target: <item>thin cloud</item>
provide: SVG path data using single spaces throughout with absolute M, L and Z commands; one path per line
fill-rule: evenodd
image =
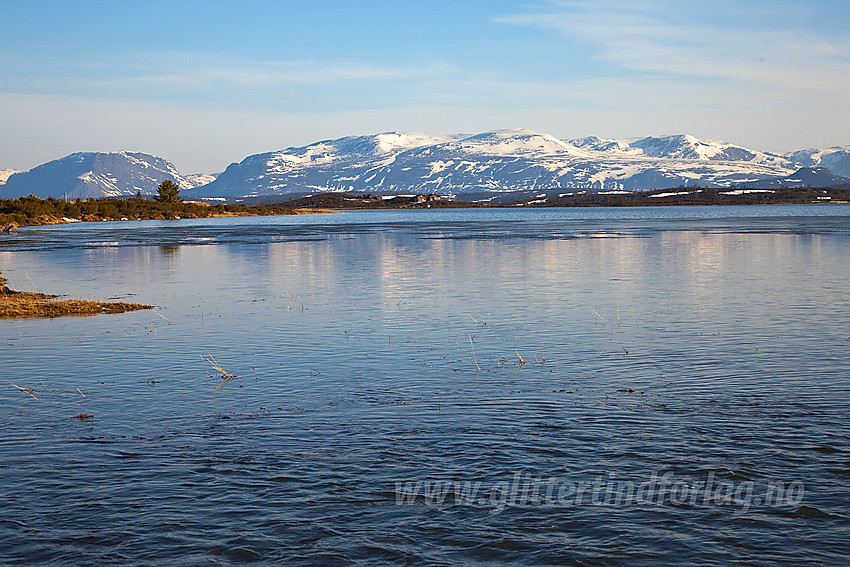
M 59 93 L 64 92 L 98 92 L 102 89 L 129 89 L 165 86 L 170 88 L 211 89 L 244 87 L 258 89 L 295 85 L 307 86 L 338 85 L 347 83 L 385 81 L 413 81 L 454 75 L 457 71 L 450 65 L 438 62 L 415 65 L 394 66 L 358 61 L 279 61 L 243 60 L 213 55 L 158 52 L 131 57 L 105 58 L 95 61 L 79 61 L 72 65 L 57 66 L 56 62 L 35 57 L 13 58 L 0 56 L 0 67 L 25 79 L 0 89 L 5 92 Z
M 707 23 L 687 17 L 687 9 L 678 9 L 671 5 L 627 4 L 595 1 L 556 3 L 546 12 L 518 14 L 496 18 L 497 23 L 554 29 L 595 50 L 594 58 L 599 62 L 607 62 L 636 73 L 660 73 L 688 78 L 728 81 L 747 81 L 769 86 L 810 91 L 845 92 L 850 84 L 850 34 L 822 36 L 810 30 L 792 29 L 761 29 L 754 24 L 743 21 L 725 25 Z
M 140 73 L 123 80 L 138 83 L 165 83 L 198 87 L 225 84 L 237 86 L 266 86 L 286 84 L 310 84 L 317 85 L 356 81 L 411 79 L 447 74 L 452 71 L 448 66 L 434 64 L 417 67 L 393 67 L 350 61 L 205 61 L 200 62 L 188 61 L 182 64 L 171 66 L 164 72 Z

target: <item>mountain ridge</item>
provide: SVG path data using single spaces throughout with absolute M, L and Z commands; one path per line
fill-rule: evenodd
M 248 156 L 241 162 L 232 164 L 215 181 L 192 191 L 196 195 L 223 197 L 294 196 L 320 192 L 437 193 L 461 197 L 472 194 L 561 189 L 570 188 L 594 191 L 617 190 L 645 190 L 684 186 L 732 187 L 790 176 L 803 165 L 785 155 L 753 150 L 725 142 L 701 140 L 686 134 L 620 140 L 591 137 L 563 140 L 545 133 L 522 129 L 503 129 L 466 136 L 434 136 L 434 143 L 423 143 L 415 147 L 404 147 L 369 158 L 345 152 L 344 142 L 369 145 L 369 140 L 388 134 L 344 138 Z M 849 147 L 825 153 L 833 162 L 841 164 L 840 157 L 850 154 Z M 816 167 L 820 155 L 813 150 L 799 154 Z
M 802 169 L 812 170 L 803 176 L 809 182 L 829 186 L 850 183 L 850 146 L 805 149 L 783 154 L 755 150 L 721 141 L 700 139 L 688 134 L 621 139 L 591 136 L 564 140 L 547 133 L 513 127 L 474 134 L 449 134 L 389 132 L 324 140 L 305 145 L 251 155 L 233 163 L 218 175 L 201 174 L 183 175 L 166 159 L 140 152 L 79 152 L 9 176 L 0 189 L 0 197 L 9 198 L 28 195 L 79 198 L 151 195 L 166 177 L 179 184 L 184 196 L 230 198 L 300 196 L 322 192 L 397 193 L 434 193 L 461 198 L 526 191 L 584 190 L 591 192 L 618 190 L 638 191 L 692 186 L 719 187 L 775 187 L 777 183 L 797 183 L 795 174 Z
M 188 189 L 199 185 L 188 176 L 183 177 L 172 164 L 163 158 L 141 152 L 118 151 L 114 152 L 76 152 L 62 158 L 42 164 L 28 171 L 13 173 L 0 188 L 0 198 L 14 198 L 32 195 L 40 197 L 73 198 L 89 198 L 134 196 L 138 191 L 143 195 L 152 195 L 165 178 L 171 179 Z M 209 178 L 201 178 L 208 183 Z

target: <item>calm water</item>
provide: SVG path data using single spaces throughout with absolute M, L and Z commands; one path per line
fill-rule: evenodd
M 27 229 L 0 239 L 0 269 L 17 289 L 153 303 L 157 310 L 109 316 L 0 322 L 0 564 L 378 564 L 847 564 L 850 523 L 850 206 L 820 206 L 379 212 L 265 218 L 87 224 Z M 209 357 L 237 378 L 226 381 Z M 7 382 L 37 390 L 36 400 Z

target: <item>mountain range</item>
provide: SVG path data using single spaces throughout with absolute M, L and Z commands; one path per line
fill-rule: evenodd
M 168 178 L 180 184 L 184 196 L 229 198 L 298 196 L 331 191 L 378 193 L 437 193 L 465 200 L 490 199 L 516 192 L 548 192 L 577 189 L 592 192 L 660 189 L 684 186 L 766 188 L 784 186 L 843 186 L 850 183 L 850 146 L 802 150 L 782 154 L 754 150 L 719 141 L 703 140 L 687 135 L 618 139 L 591 137 L 563 140 L 548 134 L 521 129 L 506 129 L 471 135 L 450 134 L 446 135 L 389 132 L 375 135 L 346 137 L 249 156 L 217 175 L 182 175 L 165 159 L 137 152 L 77 153 L 10 176 L 0 188 L 0 197 L 11 198 L 33 194 L 44 197 L 114 197 L 154 193 L 161 180 Z

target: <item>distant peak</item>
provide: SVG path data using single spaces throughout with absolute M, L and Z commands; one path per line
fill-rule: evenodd
M 477 134 L 471 137 L 479 137 L 484 138 L 488 137 L 499 138 L 517 138 L 538 136 L 543 137 L 555 138 L 549 134 L 522 128 L 507 128 L 503 129 L 498 129 Z
M 483 151 L 492 154 L 510 155 L 520 153 L 552 153 L 576 155 L 584 155 L 584 152 L 575 146 L 550 134 L 521 128 L 501 129 L 477 134 L 457 141 L 453 145 L 459 149 L 470 151 Z

